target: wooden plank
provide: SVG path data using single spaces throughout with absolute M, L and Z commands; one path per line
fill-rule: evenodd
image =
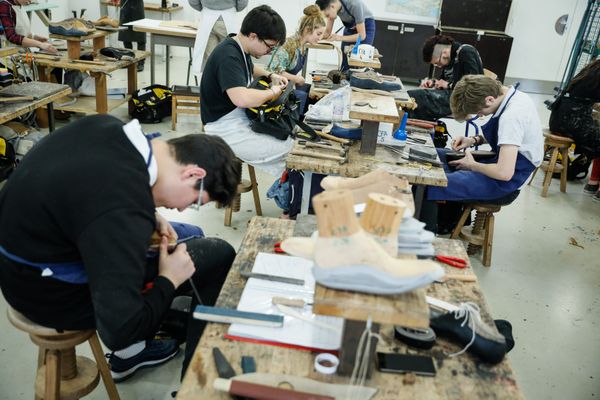
M 49 37 L 54 39 L 58 39 L 65 40 L 69 42 L 83 42 L 83 41 L 107 36 L 115 32 L 111 31 L 107 31 L 97 30 L 85 36 L 70 36 L 54 34 L 50 34 Z
M 18 53 L 19 49 L 20 48 L 14 47 L 3 47 L 5 48 L 0 48 L 0 57 L 5 57 Z
M 100 62 L 104 64 L 91 64 L 87 62 L 81 62 L 78 60 L 71 60 L 67 55 L 51 56 L 43 54 L 34 56 L 37 65 L 41 66 L 45 66 L 53 68 L 58 68 L 71 69 L 89 72 L 110 73 L 120 69 L 125 68 L 130 65 L 138 62 L 150 56 L 151 52 L 147 51 L 131 50 L 134 52 L 135 56 L 133 60 L 117 60 L 106 57 L 98 53 L 94 61 Z M 20 59 L 24 59 L 23 55 Z
M 361 68 L 366 67 L 375 69 L 379 69 L 381 68 L 381 64 L 380 59 L 376 58 L 371 61 L 367 61 L 357 60 L 350 57 L 348 57 L 348 65 L 351 67 Z
M 172 13 L 176 11 L 184 9 L 182 8 L 184 7 L 180 5 L 174 6 L 172 5 L 165 8 L 161 7 L 161 5 L 157 4 L 145 3 L 144 6 L 144 10 L 148 11 L 152 11 L 166 13 Z M 116 7 L 120 7 L 120 6 L 109 1 L 101 1 L 100 4 L 106 6 Z
M 55 105 L 54 109 L 60 110 L 81 113 L 89 115 L 98 113 L 97 108 L 96 97 L 80 96 L 74 104 L 60 107 Z M 109 112 L 120 106 L 128 101 L 132 97 L 129 95 L 122 99 L 117 99 L 107 98 L 106 108 L 108 113 Z M 57 103 L 63 103 L 71 100 L 69 97 L 65 97 L 58 100 L 57 99 Z
M 43 106 L 65 96 L 72 91 L 67 85 L 62 85 L 54 83 L 42 82 L 25 82 L 27 83 L 15 84 L 2 89 L 1 93 L 11 95 L 33 96 L 36 99 L 31 102 L 11 103 L 5 103 L 0 106 L 0 124 L 4 123 Z
M 375 371 L 365 385 L 379 389 L 373 400 L 425 399 L 432 400 L 477 399 L 518 400 L 523 398 L 508 359 L 495 366 L 484 365 L 468 354 L 450 358 L 446 354 L 460 350 L 459 346 L 439 337 L 432 350 L 414 350 L 393 339 L 393 325 L 383 325 L 380 331 L 387 344 L 379 343 L 377 351 L 397 352 L 427 355 L 434 358 L 438 373 L 435 378 L 417 376 L 411 384 L 395 374 L 383 374 Z M 325 377 L 314 370 L 314 354 L 310 352 L 257 344 L 224 340 L 223 336 L 229 325 L 209 323 L 196 349 L 177 396 L 181 400 L 193 400 L 200 399 L 223 400 L 230 399 L 229 394 L 213 390 L 212 383 L 217 376 L 212 355 L 212 347 L 219 347 L 237 372 L 241 374 L 240 361 L 243 354 L 255 357 L 258 372 L 295 375 L 332 383 L 347 384 L 348 378 L 335 375 Z M 216 305 L 234 308 L 238 303 L 244 283 L 238 272 L 239 267 L 246 262 L 252 262 L 258 251 L 272 252 L 273 243 L 291 235 L 294 225 L 293 221 L 254 217 L 250 224 Z M 480 306 L 484 320 L 489 322 L 491 318 L 488 306 L 477 282 L 468 283 L 451 281 L 441 284 L 435 284 L 426 290 L 429 295 L 458 305 L 462 301 L 473 301 Z M 455 240 L 437 239 L 434 243 L 437 252 L 466 258 L 466 253 L 461 243 Z M 311 231 L 311 227 L 304 227 L 304 231 Z
M 137 32 L 143 32 L 161 35 L 194 38 L 196 37 L 196 31 L 188 28 L 181 28 L 175 27 L 179 24 L 184 25 L 189 25 L 190 21 L 176 21 L 178 20 L 169 21 L 171 26 L 162 25 L 162 23 L 167 21 L 158 21 L 147 19 L 127 24 L 133 26 L 133 30 Z M 149 21 L 149 23 L 145 25 L 144 21 Z
M 363 120 L 395 123 L 399 123 L 399 118 L 398 109 L 392 97 L 377 95 L 366 92 L 358 92 L 352 91 L 351 100 L 350 118 Z M 367 103 L 370 105 L 359 106 L 363 103 Z
M 443 168 L 427 166 L 416 162 L 408 162 L 399 158 L 399 156 L 379 145 L 376 148 L 375 156 L 359 154 L 360 143 L 353 143 L 348 150 L 348 163 L 340 164 L 336 161 L 318 159 L 311 157 L 294 155 L 290 153 L 286 158 L 286 164 L 287 168 L 310 171 L 314 173 L 339 175 L 345 177 L 358 177 L 376 169 L 381 168 L 394 175 L 406 177 L 410 183 L 437 186 L 447 186 L 447 178 Z M 423 136 L 431 144 L 431 138 Z M 299 147 L 295 143 L 294 148 Z M 411 146 L 407 143 L 407 149 Z

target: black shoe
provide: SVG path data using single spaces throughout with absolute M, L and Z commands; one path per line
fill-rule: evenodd
M 110 47 L 106 47 L 101 49 L 100 48 L 100 53 L 105 56 L 118 59 L 119 60 L 123 59 L 128 60 L 135 58 L 135 53 L 129 49 L 125 49 Z
M 477 306 L 471 303 L 462 304 L 460 309 L 453 312 L 448 313 L 435 317 L 430 320 L 430 326 L 435 332 L 437 336 L 447 338 L 454 341 L 464 347 L 457 355 L 467 351 L 476 356 L 484 362 L 492 364 L 496 364 L 501 362 L 507 352 L 507 345 L 506 338 L 495 329 L 488 326 L 481 320 Z
M 114 352 L 107 355 L 109 365 L 114 382 L 121 382 L 131 377 L 140 369 L 152 367 L 162 364 L 175 357 L 179 350 L 179 345 L 176 339 L 166 339 L 156 340 L 147 340 L 145 349 L 131 358 L 121 358 L 115 355 Z
M 141 72 L 144 71 L 144 63 L 138 63 L 137 66 L 137 72 Z

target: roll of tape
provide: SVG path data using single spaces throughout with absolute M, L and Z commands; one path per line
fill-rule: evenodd
M 334 374 L 337 370 L 339 363 L 339 359 L 335 355 L 327 353 L 321 353 L 316 356 L 314 364 L 316 371 L 323 374 L 328 375 Z

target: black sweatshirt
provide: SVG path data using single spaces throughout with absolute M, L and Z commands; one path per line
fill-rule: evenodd
M 458 42 L 454 42 L 451 47 L 450 63 L 442 69 L 442 79 L 446 80 L 449 84 L 449 89 L 453 89 L 455 84 L 465 75 L 472 74 L 483 74 L 483 68 L 480 56 L 477 50 L 472 45 L 466 45 L 461 48 L 458 54 L 458 59 L 456 59 L 458 49 L 460 48 L 462 44 Z
M 12 262 L 0 254 L 0 285 L 7 302 L 37 323 L 60 329 L 80 329 L 96 327 L 104 343 L 114 351 L 154 334 L 173 297 L 175 287 L 166 278 L 156 277 L 153 288 L 142 293 L 146 279 L 155 277 L 148 268 L 146 253 L 151 235 L 155 227 L 155 210 L 146 162 L 126 136 L 122 128 L 123 122 L 111 116 L 98 115 L 80 119 L 50 134 L 36 145 L 21 162 L 0 193 L 0 245 L 9 252 L 32 262 L 64 262 L 83 261 L 89 284 L 72 284 L 41 276 L 39 269 Z

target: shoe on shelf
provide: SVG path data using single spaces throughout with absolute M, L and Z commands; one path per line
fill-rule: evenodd
M 140 62 L 139 64 L 138 62 L 136 69 L 137 67 L 137 72 L 143 72 L 144 70 L 144 63 Z
M 132 376 L 140 369 L 152 367 L 160 365 L 166 362 L 176 356 L 179 350 L 179 345 L 176 339 L 159 339 L 146 340 L 146 347 L 139 353 L 134 356 L 127 358 L 121 358 L 117 356 L 113 352 L 107 355 L 109 366 L 113 380 L 117 383 L 124 381 Z
M 596 194 L 600 188 L 600 184 L 589 184 L 589 183 L 584 186 L 583 191 L 584 193 L 592 195 Z

